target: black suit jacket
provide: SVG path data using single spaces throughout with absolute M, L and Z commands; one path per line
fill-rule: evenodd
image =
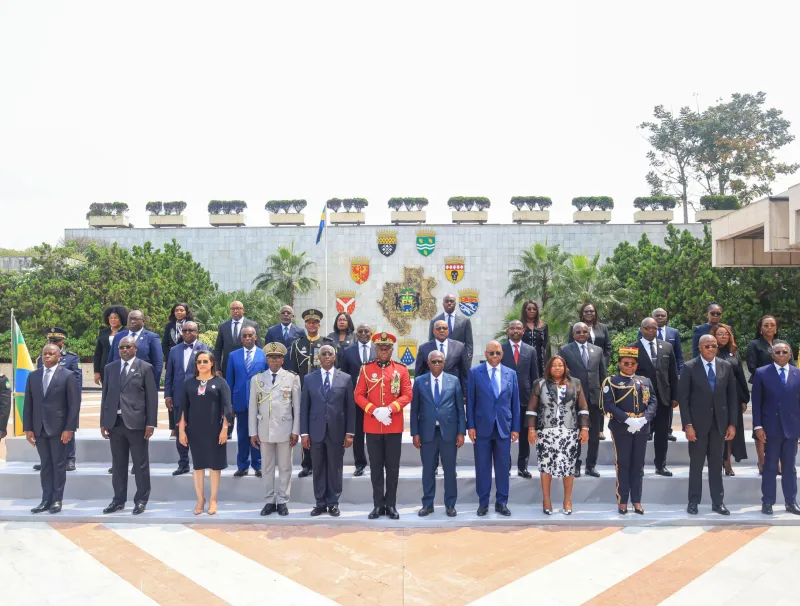
M 118 359 L 106 366 L 105 373 L 106 377 L 102 387 L 101 415 L 100 426 L 109 429 L 116 425 L 117 411 L 121 410 L 123 420 L 126 427 L 132 430 L 142 430 L 148 427 L 157 427 L 158 395 L 152 365 L 134 357 L 125 377 L 121 377 L 122 360 Z
M 521 407 L 527 409 L 533 389 L 534 382 L 539 378 L 538 359 L 535 348 L 525 343 L 520 342 L 519 355 L 519 364 L 515 363 L 511 341 L 509 341 L 502 345 L 503 355 L 501 362 L 503 365 L 515 371 L 517 375 Z
M 691 424 L 698 434 L 707 434 L 712 427 L 712 422 L 715 416 L 717 428 L 724 437 L 728 425 L 737 426 L 738 417 L 738 403 L 736 382 L 731 365 L 726 361 L 715 357 L 715 388 L 712 393 L 705 366 L 706 362 L 700 356 L 685 363 L 679 384 L 679 399 L 681 418 L 684 428 Z
M 473 338 L 470 318 L 454 313 L 453 326 L 452 334 L 447 335 L 449 339 L 461 342 L 465 345 L 468 366 L 472 366 L 473 352 Z M 436 322 L 440 320 L 445 320 L 445 313 L 443 312 L 431 319 L 429 326 L 428 342 L 435 339 L 433 328 Z
M 561 347 L 558 352 L 565 360 L 571 376 L 580 380 L 588 406 L 600 407 L 601 386 L 607 375 L 604 353 L 601 348 L 592 344 L 587 341 L 587 347 L 589 354 L 589 369 L 585 367 L 582 360 L 578 343 L 573 341 Z
M 242 347 L 240 339 L 234 341 L 232 333 L 232 320 L 230 319 L 218 325 L 218 332 L 217 337 L 213 351 L 217 367 L 221 372 L 224 377 L 226 374 L 228 356 L 234 351 Z M 256 344 L 259 348 L 263 348 L 263 342 L 259 335 L 259 327 L 257 323 L 248 319 L 244 316 L 238 330 L 241 335 L 241 330 L 246 327 L 254 327 L 256 331 Z
M 356 343 L 344 349 L 341 355 L 341 360 L 337 359 L 337 367 L 350 376 L 353 384 L 353 390 L 359 376 L 362 364 L 360 356 L 360 351 L 361 343 L 357 341 Z M 370 343 L 370 347 L 369 362 L 376 360 L 376 350 L 374 345 Z
M 318 369 L 307 375 L 302 387 L 300 421 L 300 429 L 301 435 L 309 435 L 313 442 L 320 442 L 324 440 L 326 434 L 334 441 L 344 442 L 345 434 L 355 435 L 355 408 L 353 382 L 350 375 L 335 369 L 328 396 L 324 393 L 322 369 Z
M 678 379 L 677 366 L 673 348 L 669 343 L 656 339 L 657 357 L 658 367 L 654 368 L 650 356 L 650 352 L 645 349 L 639 339 L 628 347 L 635 347 L 639 350 L 638 357 L 638 365 L 636 374 L 650 379 L 656 393 L 658 404 L 671 407 L 673 401 L 678 401 Z
M 459 381 L 461 385 L 462 394 L 466 394 L 466 385 L 469 368 L 469 363 L 467 360 L 466 348 L 463 343 L 448 338 L 447 343 L 447 353 L 443 372 L 455 376 Z M 438 341 L 434 339 L 423 344 L 418 350 L 415 366 L 415 378 L 431 372 L 428 365 L 428 355 L 433 351 L 438 349 Z
M 100 374 L 102 379 L 105 366 L 108 362 L 111 345 L 109 338 L 111 334 L 111 328 L 105 327 L 100 330 L 97 340 L 93 360 L 93 372 Z
M 78 419 L 80 411 L 80 393 L 73 373 L 59 364 L 55 366 L 46 394 L 43 390 L 42 382 L 44 374 L 44 369 L 38 369 L 30 373 L 27 379 L 24 398 L 23 419 L 23 431 L 33 431 L 35 436 L 58 436 L 64 431 L 75 431 L 78 425 Z
M 603 350 L 605 365 L 607 367 L 610 361 L 612 344 L 609 332 L 605 324 L 599 322 L 592 329 L 594 332 L 594 339 L 591 338 L 591 332 L 589 342 L 590 342 Z M 573 342 L 572 327 L 570 327 L 569 333 L 568 342 Z

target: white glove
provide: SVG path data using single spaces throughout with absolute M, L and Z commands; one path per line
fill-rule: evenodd
M 638 424 L 638 419 L 633 418 L 629 416 L 624 423 L 628 426 L 627 431 L 632 434 L 635 434 L 640 428 Z
M 639 428 L 637 429 L 641 430 L 648 422 L 646 418 L 644 417 L 642 417 L 637 419 L 639 426 Z
M 391 424 L 391 414 L 388 407 L 381 407 L 376 409 L 373 415 L 378 421 L 387 426 Z

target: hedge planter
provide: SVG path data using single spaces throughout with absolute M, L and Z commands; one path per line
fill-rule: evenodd
M 149 218 L 149 223 L 153 228 L 171 227 L 178 228 L 187 226 L 187 218 L 183 215 L 151 215 Z
M 276 226 L 298 226 L 305 225 L 305 217 L 304 213 L 270 213 L 269 218 L 270 224 Z
M 457 224 L 466 223 L 472 223 L 485 224 L 488 220 L 488 211 L 452 211 L 452 222 Z
M 334 225 L 359 224 L 365 224 L 365 212 L 330 212 L 329 216 L 330 218 L 330 223 Z
M 611 219 L 612 211 L 600 211 L 597 210 L 593 211 L 577 211 L 573 213 L 573 222 L 578 224 L 591 223 L 598 223 L 603 224 L 608 223 Z
M 673 220 L 674 216 L 674 210 L 647 210 L 645 211 L 638 211 L 634 213 L 634 222 L 642 224 L 645 223 L 657 223 L 666 224 Z
M 714 220 L 722 217 L 735 211 L 731 210 L 707 210 L 697 211 L 695 214 L 695 220 L 700 223 L 709 223 Z
M 426 211 L 391 211 L 391 223 L 396 224 L 424 224 L 426 221 Z
M 246 218 L 244 214 L 209 214 L 209 223 L 215 227 L 238 227 L 246 225 Z
M 117 215 L 107 215 L 89 216 L 89 225 L 93 228 L 129 228 L 133 227 L 129 220 L 128 216 L 124 214 Z
M 518 210 L 512 212 L 512 222 L 517 224 L 530 223 L 536 223 L 541 224 L 549 222 L 549 210 Z

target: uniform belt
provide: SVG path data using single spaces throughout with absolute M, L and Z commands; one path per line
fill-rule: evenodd
M 628 417 L 633 418 L 641 418 L 645 416 L 645 414 L 643 413 L 639 413 L 627 412 L 629 413 L 625 413 Z

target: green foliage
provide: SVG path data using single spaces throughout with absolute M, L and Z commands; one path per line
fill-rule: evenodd
M 533 210 L 538 207 L 541 210 L 546 210 L 552 206 L 552 202 L 551 198 L 543 196 L 513 196 L 510 201 L 511 205 L 516 207 L 519 212 L 524 206 L 529 210 Z
M 233 301 L 239 301 L 243 304 L 246 317 L 257 322 L 262 329 L 262 338 L 266 328 L 279 322 L 279 311 L 282 304 L 280 300 L 273 295 L 257 290 L 247 291 L 239 290 L 230 292 L 214 292 L 202 298 L 193 310 L 194 319 L 198 322 L 201 332 L 200 339 L 210 345 L 214 346 L 214 341 L 208 343 L 203 336 L 216 339 L 216 330 L 220 323 L 230 320 L 230 306 Z
M 605 211 L 612 210 L 614 206 L 613 198 L 606 196 L 591 196 L 589 197 L 576 197 L 572 199 L 572 204 L 578 211 L 582 211 L 585 207 L 591 211 L 598 210 Z
M 396 211 L 400 211 L 401 208 L 405 208 L 408 211 L 418 211 L 429 205 L 428 199 L 423 197 L 394 197 L 389 199 L 387 204 L 389 208 Z
M 208 330 L 201 332 L 198 336 L 198 340 L 202 343 L 207 345 L 213 349 L 215 345 L 218 332 L 215 328 L 214 330 Z
M 162 214 L 163 210 L 163 203 L 159 201 L 153 201 L 146 203 L 146 211 L 150 213 L 150 215 L 157 216 Z
M 487 209 L 490 207 L 491 203 L 489 199 L 485 197 L 471 197 L 458 196 L 452 197 L 448 200 L 448 206 L 457 211 L 468 211 L 475 210 L 482 211 Z
M 741 207 L 740 206 L 737 196 L 707 195 L 700 197 L 700 204 L 704 210 L 735 210 Z
M 505 295 L 512 295 L 516 304 L 529 299 L 540 301 L 540 312 L 545 310 L 551 297 L 552 283 L 560 266 L 568 260 L 569 254 L 561 250 L 560 245 L 550 245 L 546 243 L 537 243 L 522 251 L 519 260 L 521 267 L 509 270 L 510 282 Z
M 227 201 L 213 200 L 208 203 L 208 212 L 211 214 L 241 214 L 247 207 L 247 203 L 240 200 L 231 200 Z
M 266 210 L 272 213 L 276 213 L 283 212 L 288 214 L 291 210 L 296 213 L 300 213 L 307 205 L 307 201 L 303 199 L 296 199 L 294 200 L 272 200 L 267 202 L 265 206 Z
M 23 250 L 10 249 L 4 248 L 0 248 L 0 257 L 32 256 L 35 252 L 35 247 L 30 247 Z
M 636 197 L 633 204 L 635 208 L 636 208 L 642 211 L 659 209 L 664 210 L 672 210 L 677 204 L 677 200 L 671 196 L 649 196 L 645 197 Z
M 252 281 L 257 288 L 274 294 L 282 303 L 294 306 L 295 295 L 306 293 L 313 289 L 319 288 L 319 281 L 306 275 L 315 264 L 306 258 L 307 250 L 298 254 L 294 254 L 294 242 L 290 247 L 279 247 L 277 252 L 268 256 L 266 260 L 267 268 Z
M 109 203 L 94 203 L 90 204 L 90 208 L 86 215 L 87 219 L 92 216 L 102 216 L 121 215 L 129 210 L 128 204 L 123 202 L 113 202 Z
M 611 336 L 611 345 L 612 349 L 607 372 L 610 377 L 619 372 L 618 366 L 619 360 L 619 348 L 625 346 L 637 341 L 639 328 L 638 325 L 623 330 L 615 331 Z
M 368 205 L 368 201 L 363 198 L 347 198 L 343 199 L 335 198 L 327 200 L 327 208 L 338 213 L 340 208 L 344 207 L 345 212 L 360 212 Z

